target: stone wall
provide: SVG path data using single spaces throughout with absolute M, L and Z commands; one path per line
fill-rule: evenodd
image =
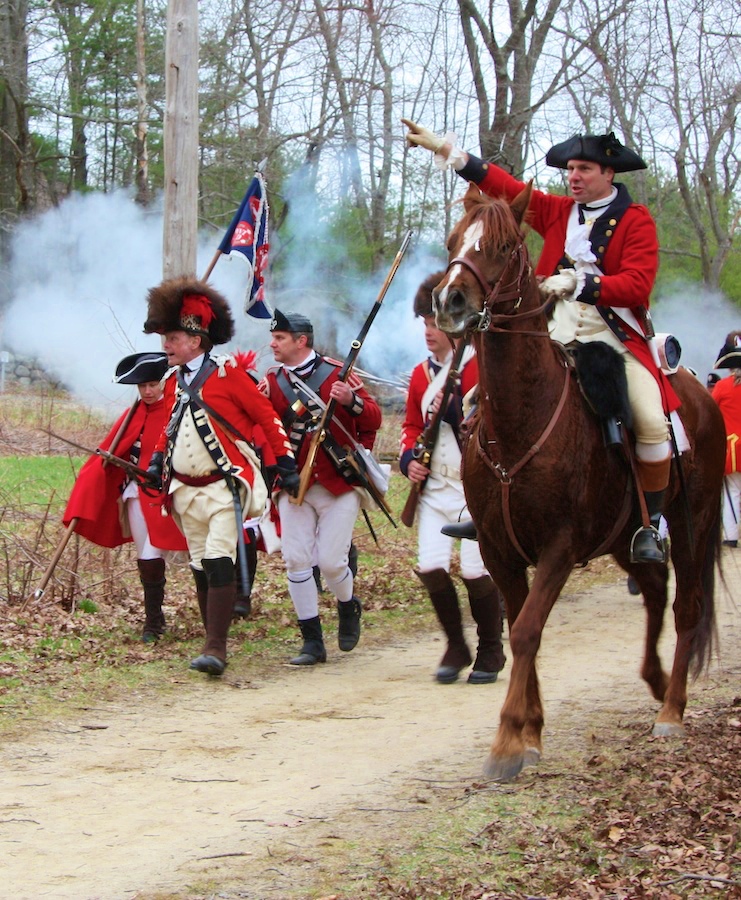
M 14 387 L 30 388 L 39 387 L 61 388 L 62 386 L 57 381 L 44 371 L 37 359 L 19 356 L 10 351 L 0 349 L 0 383 L 7 389 Z

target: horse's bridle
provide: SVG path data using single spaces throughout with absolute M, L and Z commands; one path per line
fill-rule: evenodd
M 484 295 L 484 299 L 477 323 L 471 327 L 480 332 L 493 331 L 510 331 L 498 326 L 497 322 L 509 322 L 515 319 L 531 318 L 545 311 L 549 305 L 549 301 L 533 309 L 516 313 L 522 301 L 522 282 L 524 277 L 530 275 L 531 269 L 524 241 L 521 236 L 517 241 L 497 281 L 493 284 L 487 281 L 477 265 L 467 257 L 455 257 L 448 264 L 446 274 L 457 263 L 472 272 Z M 512 311 L 505 313 L 493 313 L 494 305 L 514 301 Z M 548 332 L 525 332 L 517 333 L 548 336 Z M 516 274 L 506 281 L 509 272 L 516 264 Z

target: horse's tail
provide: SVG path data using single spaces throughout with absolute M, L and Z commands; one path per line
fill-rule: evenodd
M 717 630 L 715 612 L 715 575 L 716 565 L 722 580 L 721 557 L 721 502 L 719 502 L 715 517 L 709 533 L 702 564 L 701 579 L 702 594 L 701 599 L 701 616 L 692 636 L 691 655 L 691 674 L 694 680 L 709 666 L 714 646 L 717 642 Z

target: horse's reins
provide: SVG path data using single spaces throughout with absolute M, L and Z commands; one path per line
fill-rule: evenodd
M 466 257 L 457 257 L 450 261 L 446 272 L 458 263 L 468 269 L 473 275 L 484 293 L 484 300 L 479 319 L 474 328 L 480 332 L 493 331 L 502 332 L 511 330 L 497 327 L 496 322 L 530 318 L 546 311 L 550 304 L 550 300 L 533 309 L 520 312 L 494 313 L 491 308 L 496 304 L 514 301 L 513 310 L 517 310 L 522 300 L 521 284 L 524 276 L 530 268 L 522 237 L 511 252 L 508 261 L 496 283 L 492 285 L 487 281 L 476 264 Z M 504 281 L 513 262 L 517 262 L 517 274 L 509 281 Z M 520 331 L 512 333 L 535 336 L 549 336 L 547 332 Z

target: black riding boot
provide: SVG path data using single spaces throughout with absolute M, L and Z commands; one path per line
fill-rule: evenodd
M 446 635 L 448 643 L 435 675 L 437 681 L 444 684 L 454 683 L 458 678 L 460 671 L 471 663 L 472 657 L 464 637 L 461 613 L 455 586 L 448 572 L 443 569 L 437 569 L 424 573 L 414 570 L 427 590 L 439 621 Z
M 251 613 L 251 592 L 257 568 L 257 553 L 255 531 L 247 528 L 245 546 L 249 585 L 247 586 L 242 585 L 238 564 L 235 564 L 236 597 L 234 606 L 233 617 L 247 619 Z
M 663 510 L 665 491 L 644 492 L 650 525 L 639 528 L 632 537 L 630 548 L 630 562 L 635 563 L 665 563 L 667 559 L 665 545 L 658 530 Z
M 472 616 L 477 625 L 478 645 L 476 658 L 467 682 L 473 684 L 483 684 L 496 682 L 499 671 L 504 667 L 505 659 L 502 642 L 502 600 L 500 592 L 488 574 L 474 579 L 462 579 L 467 588 Z
M 142 633 L 142 642 L 147 643 L 156 643 L 165 631 L 165 619 L 162 606 L 166 581 L 165 576 L 165 560 L 161 558 L 136 561 L 144 594 L 145 620 Z
M 321 622 L 318 616 L 298 622 L 304 642 L 298 656 L 289 660 L 289 664 L 297 666 L 312 666 L 320 662 L 326 662 L 326 649 L 324 643 Z
M 475 525 L 472 519 L 469 519 L 455 523 L 444 525 L 441 529 L 442 534 L 458 539 L 478 540 L 478 533 Z

